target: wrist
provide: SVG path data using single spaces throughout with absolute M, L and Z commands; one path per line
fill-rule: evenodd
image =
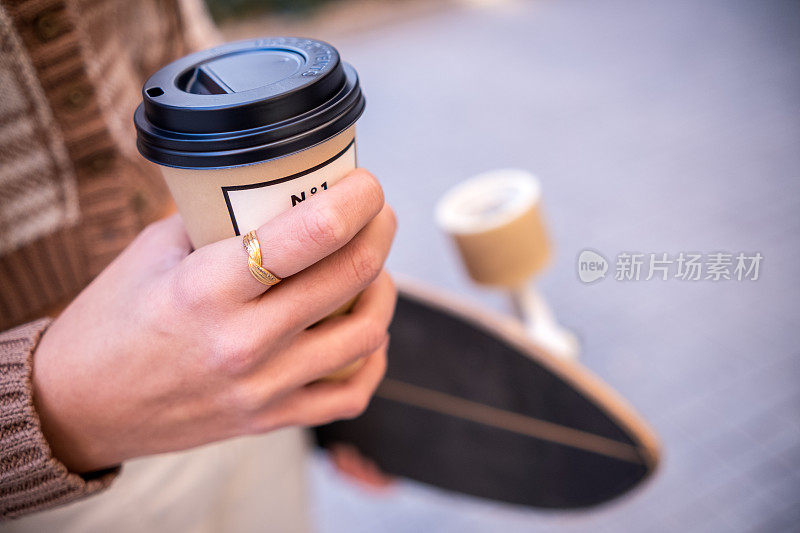
M 85 473 L 101 470 L 113 466 L 113 462 L 106 464 L 97 460 L 87 445 L 80 437 L 80 426 L 74 422 L 82 418 L 81 413 L 67 407 L 76 403 L 71 399 L 77 393 L 69 387 L 69 380 L 61 380 L 62 375 L 56 364 L 58 360 L 57 347 L 53 340 L 58 325 L 53 324 L 56 328 L 50 327 L 42 335 L 32 354 L 31 378 L 32 401 L 40 430 L 43 435 L 52 457 L 61 463 L 70 471 L 76 473 Z M 67 416 L 67 411 L 72 411 L 71 416 Z

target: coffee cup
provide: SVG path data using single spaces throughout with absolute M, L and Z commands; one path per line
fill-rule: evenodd
M 161 69 L 144 83 L 143 100 L 134 115 L 139 153 L 159 165 L 195 248 L 255 229 L 284 211 L 329 188 L 356 166 L 355 123 L 366 106 L 355 69 L 341 61 L 335 47 L 320 41 L 298 38 L 266 38 L 226 44 L 183 57 Z
M 279 214 L 328 189 L 357 166 L 355 124 L 366 106 L 355 68 L 342 61 L 336 49 L 328 43 L 305 38 L 277 37 L 229 43 L 180 58 L 152 75 L 143 85 L 143 101 L 134 113 L 138 149 L 145 158 L 159 165 L 195 248 L 254 230 Z

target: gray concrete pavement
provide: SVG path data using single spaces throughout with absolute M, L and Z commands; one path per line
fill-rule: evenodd
M 381 178 L 401 224 L 389 267 L 398 272 L 420 278 L 501 310 L 508 309 L 502 296 L 469 285 L 448 242 L 434 229 L 434 202 L 447 188 L 471 174 L 496 167 L 517 166 L 535 171 L 543 180 L 546 210 L 557 249 L 555 264 L 540 282 L 562 321 L 574 328 L 583 341 L 583 362 L 621 392 L 651 421 L 663 439 L 664 467 L 649 485 L 605 507 L 578 513 L 535 512 L 453 495 L 407 482 L 389 494 L 371 495 L 341 479 L 319 458 L 313 469 L 316 518 L 322 532 L 385 531 L 783 531 L 796 530 L 800 512 L 800 334 L 798 330 L 800 189 L 800 3 L 787 1 L 622 1 L 586 2 L 568 1 L 496 2 L 494 7 L 459 8 L 336 40 L 341 53 L 359 69 L 368 99 L 368 112 L 359 124 L 359 159 Z M 588 246 L 613 259 L 619 252 L 762 252 L 761 278 L 756 282 L 604 281 L 586 287 L 575 277 L 575 257 Z

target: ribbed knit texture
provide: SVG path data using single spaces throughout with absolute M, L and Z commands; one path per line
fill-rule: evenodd
M 0 188 L 0 331 L 47 314 L 70 300 L 148 224 L 170 210 L 171 198 L 157 167 L 145 161 L 137 152 L 132 117 L 140 98 L 143 80 L 166 63 L 201 46 L 211 45 L 215 37 L 199 0 L 0 0 Z
M 40 337 L 50 323 L 50 319 L 41 319 L 0 334 L 0 420 L 0 516 L 5 519 L 63 504 L 105 488 L 115 477 L 116 471 L 109 471 L 88 479 L 68 471 L 66 467 L 52 456 L 50 449 L 41 431 L 38 418 L 33 405 L 31 380 L 32 370 L 32 354 Z

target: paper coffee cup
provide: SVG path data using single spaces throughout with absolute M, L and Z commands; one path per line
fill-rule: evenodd
M 133 116 L 138 135 L 137 146 L 144 157 L 162 166 L 163 173 L 195 248 L 253 230 L 291 207 L 328 188 L 356 166 L 355 123 L 366 106 L 355 69 L 341 61 L 335 47 L 319 41 L 297 38 L 266 38 L 226 44 L 181 58 L 158 71 L 143 86 L 143 101 Z
M 302 151 L 264 162 L 228 168 L 212 169 L 194 169 L 163 167 L 162 172 L 187 228 L 190 239 L 195 248 L 255 229 L 279 214 L 332 186 L 356 166 L 355 126 L 350 127 L 331 139 Z
M 355 69 L 341 60 L 335 48 L 326 43 L 310 39 L 279 37 L 234 42 L 189 55 L 162 68 L 143 84 L 143 101 L 134 114 L 139 152 L 160 167 L 195 248 L 229 237 L 246 234 L 281 213 L 330 188 L 356 166 L 355 124 L 366 104 Z

